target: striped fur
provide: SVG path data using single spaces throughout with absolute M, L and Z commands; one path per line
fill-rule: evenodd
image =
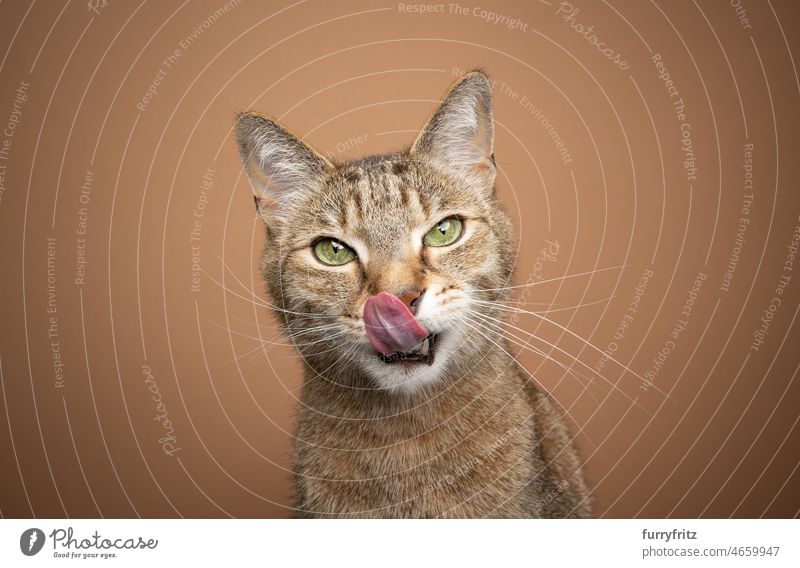
M 503 291 L 488 292 L 509 285 L 514 262 L 512 225 L 494 191 L 493 128 L 490 85 L 483 74 L 473 71 L 454 84 L 409 151 L 332 164 L 270 118 L 250 112 L 239 116 L 237 139 L 245 169 L 257 193 L 259 212 L 268 227 L 262 269 L 277 315 L 304 360 L 305 376 L 294 454 L 297 516 L 313 517 L 560 517 L 589 515 L 587 493 L 569 431 L 547 395 L 534 386 L 508 352 L 508 343 L 499 331 L 476 331 L 467 314 L 474 310 L 501 320 L 501 310 L 476 307 L 475 300 L 504 301 Z M 365 299 L 384 290 L 399 295 L 410 289 L 424 290 L 416 316 L 429 331 L 440 334 L 434 365 L 396 366 L 380 362 L 366 336 L 362 316 Z M 343 266 L 324 266 L 314 258 L 311 245 L 320 237 L 335 237 L 355 249 L 359 259 Z M 463 219 L 464 235 L 451 247 L 427 248 L 421 237 L 441 219 L 454 215 Z

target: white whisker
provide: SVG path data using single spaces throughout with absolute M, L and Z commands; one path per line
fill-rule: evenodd
M 555 326 L 564 332 L 579 340 L 584 344 L 602 355 L 636 377 L 646 385 L 657 391 L 668 399 L 671 400 L 667 393 L 655 386 L 652 382 L 645 379 L 622 362 L 612 357 L 586 339 L 573 332 L 567 328 L 535 312 L 507 306 L 503 307 L 498 304 L 497 308 L 502 310 L 531 315 Z M 519 328 L 519 330 L 538 338 L 529 332 Z
M 321 318 L 330 317 L 329 315 L 316 313 L 304 312 L 298 312 L 279 307 L 273 304 L 266 302 L 250 290 L 245 288 L 251 295 L 250 299 L 235 292 L 212 277 L 208 272 L 201 268 L 201 272 L 214 283 L 221 288 L 232 295 L 237 297 L 249 303 L 253 302 L 262 307 L 267 308 L 286 314 L 293 314 L 311 318 Z
M 478 328 L 466 320 L 462 320 L 464 324 L 470 327 L 489 341 L 511 358 L 516 361 L 516 359 L 504 348 Z M 546 392 L 549 392 L 524 366 L 519 365 L 538 386 Z M 566 407 L 562 404 L 554 397 L 552 399 L 558 404 L 575 424 L 578 424 L 577 420 L 570 414 Z M 587 434 L 587 439 L 596 451 L 597 447 L 595 445 Z
M 610 301 L 617 296 L 613 295 L 608 297 L 593 301 L 584 303 L 544 310 L 537 310 L 533 313 L 542 314 L 577 309 Z M 511 308 L 510 304 L 516 305 L 520 304 L 527 305 L 531 303 L 527 302 L 519 302 L 513 299 L 508 302 L 500 302 L 472 299 L 471 302 L 478 303 L 489 306 L 495 306 L 505 308 Z M 549 306 L 558 304 L 553 304 L 543 303 Z
M 630 265 L 619 265 L 619 266 L 597 269 L 590 271 L 575 274 L 567 275 L 555 278 L 544 280 L 540 280 L 536 282 L 513 286 L 496 288 L 477 288 L 473 289 L 467 288 L 469 291 L 476 292 L 483 292 L 498 291 L 530 287 L 550 282 L 558 281 L 576 277 L 588 275 L 621 268 L 625 268 Z
M 593 382 L 590 378 L 574 369 L 569 368 L 548 354 L 524 341 L 525 340 L 503 329 L 500 325 L 484 320 L 482 324 L 495 326 L 505 337 L 521 347 L 540 355 L 556 364 L 567 372 L 578 378 L 575 374 L 576 372 L 589 383 Z M 626 399 L 645 412 L 649 415 L 653 416 L 650 412 L 639 404 L 635 399 L 630 396 L 604 376 L 570 354 L 547 341 L 525 331 L 520 329 L 531 337 L 540 341 L 570 358 L 575 362 L 585 367 L 595 375 L 610 385 L 611 389 L 622 395 Z M 482 318 L 488 316 L 474 312 L 470 312 Z M 479 322 L 471 318 L 472 322 L 480 325 Z M 599 403 L 590 392 L 589 394 L 595 401 Z M 517 329 L 516 327 L 506 323 L 508 325 Z M 503 323 L 502 320 L 494 320 Z
M 568 367 L 547 353 L 525 341 L 525 340 L 503 329 L 500 325 L 475 317 L 471 317 L 467 316 L 471 322 L 497 334 L 505 337 L 517 346 L 530 351 L 557 365 L 580 381 L 581 378 L 591 384 L 591 379 L 574 369 Z M 471 312 L 474 316 L 478 314 Z

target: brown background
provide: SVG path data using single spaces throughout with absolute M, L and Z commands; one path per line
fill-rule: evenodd
M 2 239 L 1 309 L 0 512 L 4 517 L 289 516 L 292 415 L 301 383 L 294 350 L 276 342 L 274 321 L 253 299 L 264 297 L 256 266 L 263 237 L 230 133 L 236 112 L 252 107 L 275 116 L 322 151 L 342 160 L 406 146 L 455 75 L 479 65 L 495 80 L 497 186 L 519 229 L 518 283 L 626 266 L 539 285 L 517 296 L 530 310 L 542 302 L 569 309 L 517 319 L 515 325 L 538 336 L 530 341 L 574 372 L 525 351 L 519 357 L 570 412 L 601 516 L 614 517 L 793 517 L 800 508 L 798 401 L 800 272 L 783 270 L 799 213 L 800 84 L 794 64 L 800 45 L 797 3 L 742 1 L 750 29 L 728 2 L 579 2 L 575 18 L 630 64 L 621 70 L 564 19 L 556 2 L 496 2 L 490 10 L 521 22 L 513 31 L 482 16 L 479 4 L 442 5 L 445 13 L 409 14 L 392 2 L 234 2 L 216 16 L 217 2 L 112 2 L 92 13 L 85 4 L 3 2 L 0 6 L 0 127 L 20 117 L 9 139 L 0 212 Z M 696 180 L 688 180 L 681 148 L 681 124 L 651 56 L 659 52 L 684 102 L 697 169 Z M 743 246 L 728 292 L 721 289 L 742 217 L 744 144 L 753 144 L 753 200 Z M 698 272 L 707 275 L 686 326 L 650 387 L 641 381 L 677 324 Z M 614 356 L 631 371 L 611 362 L 597 365 L 621 323 L 645 269 L 654 271 Z M 168 456 L 159 441 L 166 434 L 142 368 L 150 367 L 179 449 Z M 80 208 L 86 205 L 86 282 L 77 285 Z M 772 298 L 782 299 L 759 350 L 750 347 Z M 199 222 L 199 290 L 192 291 L 194 222 Z M 546 239 L 560 244 L 554 259 L 536 263 Z M 56 384 L 52 342 L 63 360 L 63 387 Z M 48 238 L 53 237 L 53 289 L 48 296 Z M 88 204 L 80 201 L 87 170 L 94 172 Z M 572 160 L 565 164 L 551 135 L 558 134 Z M 28 82 L 27 99 L 13 110 L 20 82 Z M 159 75 L 160 83 L 144 109 L 136 108 Z M 203 177 L 210 168 L 213 185 L 201 202 Z M 791 277 L 781 296 L 775 290 L 782 273 Z M 50 316 L 56 317 L 57 335 L 47 336 Z M 588 340 L 592 348 L 558 326 Z

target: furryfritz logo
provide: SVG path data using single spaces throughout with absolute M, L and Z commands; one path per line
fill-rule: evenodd
M 27 556 L 33 556 L 40 552 L 45 543 L 45 535 L 42 530 L 35 528 L 30 528 L 23 532 L 20 538 L 20 548 L 22 553 Z

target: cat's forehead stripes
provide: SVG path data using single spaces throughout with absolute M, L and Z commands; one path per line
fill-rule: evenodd
M 335 195 L 337 214 L 342 227 L 364 233 L 369 233 L 374 226 L 379 225 L 382 231 L 386 231 L 386 225 L 406 224 L 424 221 L 427 211 L 412 180 L 408 179 L 407 173 L 409 168 L 402 157 L 370 157 L 342 165 L 333 177 L 331 184 L 326 190 Z
M 467 216 L 484 217 L 486 196 L 462 183 L 458 177 L 450 176 L 405 154 L 370 157 L 340 164 L 312 191 L 306 192 L 294 209 L 297 215 L 289 215 L 287 240 L 293 244 L 319 236 L 332 236 L 349 244 L 356 239 L 372 252 L 371 258 L 407 258 L 420 254 L 422 234 L 445 215 L 457 213 Z

